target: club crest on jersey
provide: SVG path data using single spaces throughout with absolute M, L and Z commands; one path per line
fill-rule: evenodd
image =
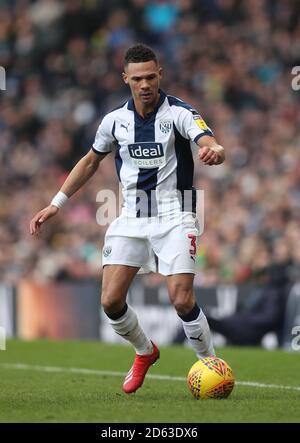
M 112 247 L 110 246 L 105 246 L 103 250 L 103 255 L 104 257 L 108 257 L 111 253 L 112 251 Z
M 170 120 L 167 120 L 160 122 L 159 128 L 160 126 L 160 131 L 165 134 L 169 133 L 171 131 L 172 127 L 172 121 Z
M 161 143 L 153 142 L 141 142 L 139 143 L 135 143 L 128 145 L 129 153 L 134 165 L 140 168 L 144 168 L 148 169 L 155 168 L 159 167 L 165 164 L 165 159 L 163 147 Z

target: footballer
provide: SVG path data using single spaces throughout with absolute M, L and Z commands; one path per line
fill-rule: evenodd
M 196 215 L 196 191 L 193 187 L 194 164 L 192 150 L 197 147 L 199 160 L 210 167 L 224 162 L 224 148 L 217 143 L 211 130 L 193 107 L 176 97 L 169 95 L 160 88 L 163 71 L 153 50 L 141 43 L 129 48 L 125 54 L 123 80 L 130 87 L 131 99 L 105 115 L 97 131 L 92 148 L 74 167 L 50 205 L 38 212 L 30 222 L 30 231 L 33 236 L 47 220 L 56 215 L 69 198 L 93 176 L 106 155 L 114 154 L 117 176 L 121 183 L 124 202 L 120 216 L 112 222 L 106 232 L 102 256 L 103 272 L 101 304 L 112 328 L 134 347 L 136 354 L 133 365 L 124 380 L 123 391 L 128 394 L 134 392 L 141 387 L 149 367 L 156 362 L 160 354 L 157 345 L 145 334 L 133 308 L 127 304 L 127 292 L 136 274 L 144 272 L 158 272 L 165 276 L 170 300 L 182 322 L 185 333 L 198 358 L 214 356 L 215 352 L 207 319 L 196 301 L 193 289 L 196 250 L 199 237 L 199 230 Z

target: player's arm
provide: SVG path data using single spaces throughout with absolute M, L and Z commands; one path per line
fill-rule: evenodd
M 195 142 L 199 147 L 199 158 L 205 165 L 217 165 L 223 163 L 225 159 L 224 148 L 218 144 L 211 129 L 207 125 L 197 110 L 194 109 L 185 103 L 185 106 L 177 106 L 172 108 L 173 112 L 174 122 L 177 129 L 184 138 Z
M 61 188 L 60 191 L 64 193 L 68 197 L 70 197 L 84 185 L 94 174 L 97 170 L 100 163 L 107 154 L 98 154 L 91 150 L 74 166 Z
M 94 174 L 97 170 L 100 163 L 107 154 L 108 153 L 98 154 L 90 150 L 75 166 L 71 171 L 56 197 L 52 200 L 51 204 L 37 213 L 30 222 L 30 234 L 37 234 L 42 224 L 47 220 L 57 214 L 60 208 L 69 197 L 70 197 L 84 185 Z
M 197 144 L 199 147 L 199 151 L 198 155 L 200 160 L 207 165 L 217 165 L 222 164 L 225 160 L 225 152 L 223 146 L 219 145 L 214 137 L 208 135 L 204 135 L 197 140 Z

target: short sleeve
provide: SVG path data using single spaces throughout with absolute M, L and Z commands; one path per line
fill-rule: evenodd
M 112 151 L 116 142 L 114 135 L 114 128 L 115 124 L 114 121 L 109 114 L 104 117 L 97 130 L 94 142 L 92 146 L 92 150 L 97 153 L 107 153 Z
M 193 109 L 187 109 L 182 107 L 177 114 L 177 122 L 175 122 L 176 127 L 183 137 L 192 141 L 197 142 L 199 138 L 203 136 L 203 135 L 214 136 L 212 131 L 207 125 L 197 110 Z

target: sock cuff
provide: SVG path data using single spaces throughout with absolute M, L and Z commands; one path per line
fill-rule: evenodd
M 108 318 L 112 320 L 117 320 L 123 316 L 127 312 L 128 306 L 126 302 L 122 310 L 116 313 L 112 314 L 108 314 L 108 313 L 104 311 Z
M 186 322 L 190 322 L 196 320 L 201 312 L 201 310 L 197 304 L 196 302 L 195 304 L 191 311 L 188 313 L 184 315 L 182 315 L 178 314 L 182 321 Z

